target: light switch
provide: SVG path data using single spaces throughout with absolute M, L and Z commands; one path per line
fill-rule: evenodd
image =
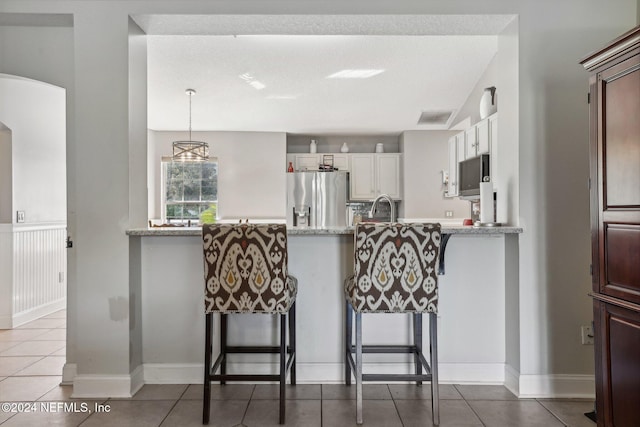
M 23 211 L 17 211 L 17 223 L 24 223 L 25 221 L 25 212 Z

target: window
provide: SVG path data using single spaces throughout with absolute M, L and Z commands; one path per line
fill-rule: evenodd
M 215 212 L 217 205 L 217 185 L 218 167 L 217 162 L 207 161 L 172 161 L 163 159 L 162 166 L 163 185 L 162 194 L 162 216 L 163 222 L 181 222 L 191 220 L 198 221 L 202 212 L 211 209 Z

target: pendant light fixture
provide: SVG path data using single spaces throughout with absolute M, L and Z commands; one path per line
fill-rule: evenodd
M 192 125 L 191 98 L 197 92 L 193 89 L 186 89 L 186 93 L 189 97 L 189 141 L 173 141 L 173 154 L 172 159 L 175 161 L 205 161 L 209 159 L 208 146 L 207 142 L 195 141 L 192 140 Z

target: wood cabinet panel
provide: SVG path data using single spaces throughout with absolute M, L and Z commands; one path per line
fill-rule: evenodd
M 605 208 L 628 207 L 640 207 L 640 141 L 638 137 L 640 133 L 640 59 L 632 58 L 619 66 L 601 74 L 602 114 L 602 124 L 603 136 L 602 149 L 604 161 Z
M 596 340 L 596 357 L 602 376 L 597 380 L 598 396 L 598 425 L 602 426 L 625 427 L 637 426 L 640 419 L 640 364 L 640 314 L 637 310 L 624 308 L 611 303 L 594 300 L 596 317 L 596 329 L 600 334 L 600 339 Z
M 602 292 L 606 294 L 620 297 L 630 301 L 640 303 L 640 225 L 612 224 L 605 224 L 604 255 L 605 268 L 604 272 L 606 276 Z

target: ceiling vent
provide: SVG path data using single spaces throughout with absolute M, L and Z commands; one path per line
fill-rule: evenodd
M 454 111 L 423 111 L 417 123 L 419 125 L 447 125 L 449 121 L 453 115 Z

